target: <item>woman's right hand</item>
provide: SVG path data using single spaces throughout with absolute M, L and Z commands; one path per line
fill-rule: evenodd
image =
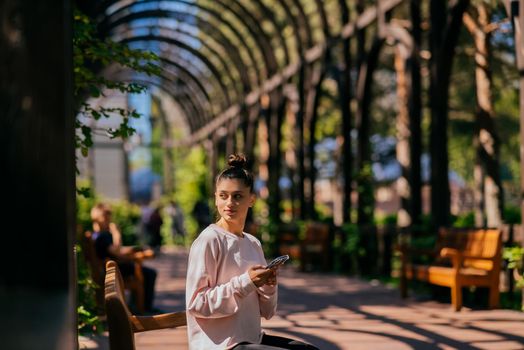
M 260 287 L 266 284 L 267 284 L 270 279 L 270 278 L 275 277 L 276 273 L 273 269 L 267 269 L 262 265 L 254 265 L 248 269 L 249 276 L 256 287 Z

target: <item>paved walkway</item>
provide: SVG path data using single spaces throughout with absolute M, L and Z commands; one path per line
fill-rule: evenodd
M 367 282 L 352 278 L 328 274 L 301 273 L 287 264 L 281 271 L 279 282 L 279 307 L 276 316 L 268 321 L 263 320 L 263 326 L 269 333 L 303 339 L 316 345 L 322 350 L 369 349 L 377 350 L 430 349 L 524 349 L 524 313 L 508 310 L 473 310 L 465 308 L 459 313 L 451 311 L 450 305 L 433 301 L 401 300 L 397 291 L 375 282 Z M 148 264 L 158 269 L 157 296 L 156 306 L 167 311 L 181 310 L 184 306 L 184 281 L 187 253 L 183 250 L 170 249 Z M 186 328 L 141 333 L 136 335 L 137 350 L 187 349 Z M 100 337 L 94 340 L 82 339 L 80 349 L 107 349 L 107 338 Z

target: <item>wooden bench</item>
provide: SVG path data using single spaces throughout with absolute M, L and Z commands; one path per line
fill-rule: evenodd
M 413 249 L 405 246 L 400 246 L 401 258 L 401 277 L 400 286 L 402 298 L 407 296 L 407 279 L 414 279 L 437 285 L 451 288 L 451 299 L 454 310 L 459 311 L 462 306 L 462 287 L 472 286 L 489 288 L 489 308 L 498 308 L 499 300 L 499 281 L 501 266 L 501 256 L 502 252 L 501 231 L 497 229 L 455 229 L 443 228 L 439 232 L 435 248 L 431 252 Z M 426 264 L 414 264 L 411 260 L 414 254 L 420 255 L 431 253 L 435 256 L 433 262 Z
M 102 286 L 104 285 L 104 267 L 105 261 L 102 260 L 96 255 L 95 242 L 92 237 L 92 233 L 88 231 L 84 233 L 83 242 L 84 256 L 90 269 L 91 277 L 98 287 L 95 292 L 96 299 L 99 310 L 103 312 L 104 298 L 104 294 Z M 126 290 L 128 290 L 132 293 L 135 304 L 136 310 L 141 313 L 144 313 L 145 309 L 144 300 L 145 302 L 144 282 L 144 278 L 142 270 L 142 261 L 145 256 L 141 252 L 137 252 L 133 258 L 134 270 L 134 274 L 130 276 L 126 276 L 123 281 Z
M 135 350 L 134 334 L 138 332 L 185 326 L 187 322 L 185 311 L 169 313 L 151 316 L 136 316 L 132 314 L 125 303 L 124 286 L 121 273 L 115 261 L 109 260 L 106 264 L 105 287 L 104 297 L 109 331 L 109 341 L 111 350 Z

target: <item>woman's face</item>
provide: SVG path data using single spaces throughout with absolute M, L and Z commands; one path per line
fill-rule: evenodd
M 222 179 L 216 184 L 215 203 L 220 216 L 225 220 L 231 222 L 235 222 L 243 224 L 245 221 L 249 207 L 253 206 L 255 199 L 255 195 L 249 191 L 251 190 L 240 180 L 234 179 Z

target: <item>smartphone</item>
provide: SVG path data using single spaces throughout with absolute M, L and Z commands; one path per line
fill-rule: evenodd
M 282 264 L 288 260 L 289 259 L 289 255 L 283 255 L 281 256 L 280 256 L 271 261 L 265 268 L 268 269 Z

